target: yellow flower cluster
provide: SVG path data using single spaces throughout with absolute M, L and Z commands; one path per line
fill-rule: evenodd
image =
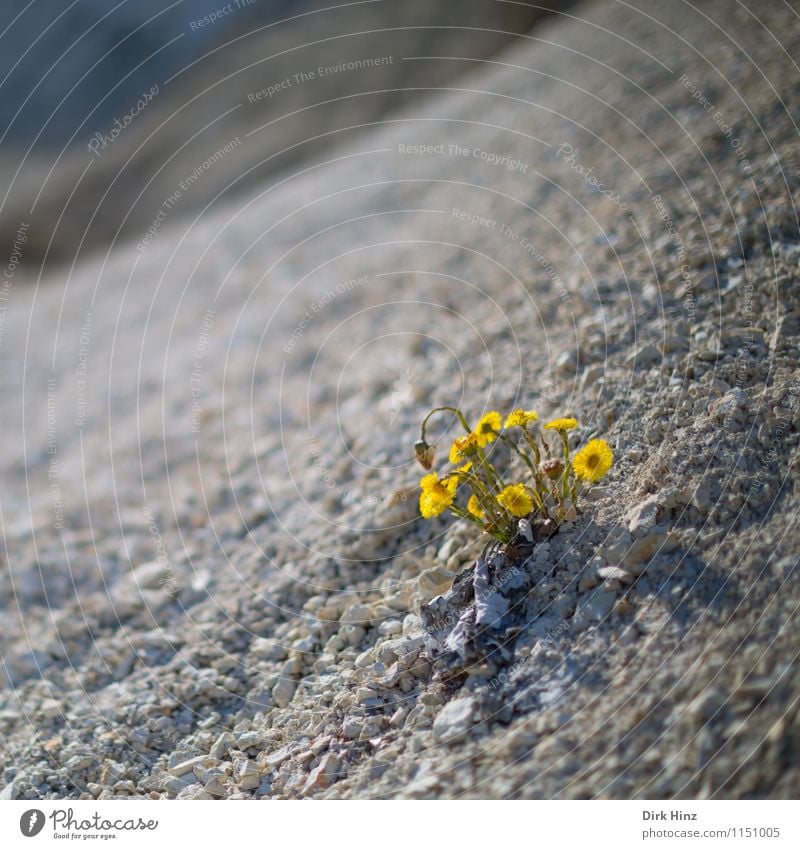
M 479 527 L 502 542 L 510 542 L 517 533 L 517 522 L 524 517 L 557 525 L 576 504 L 581 486 L 597 482 L 609 471 L 613 462 L 613 451 L 604 439 L 592 439 L 571 457 L 568 433 L 579 425 L 575 418 L 558 418 L 545 423 L 542 429 L 556 435 L 556 449 L 560 441 L 562 457 L 553 456 L 554 447 L 546 441 L 542 432 L 535 433 L 533 426 L 540 420 L 536 411 L 519 408 L 512 411 L 503 419 L 498 411 L 487 412 L 472 429 L 461 411 L 453 407 L 440 407 L 431 411 L 423 421 L 420 440 L 414 446 L 415 456 L 426 470 L 432 468 L 436 451 L 425 439 L 426 425 L 431 416 L 441 411 L 455 413 L 466 433 L 454 440 L 449 451 L 449 462 L 457 468 L 441 476 L 434 472 L 426 475 L 420 481 L 420 514 L 427 519 L 437 517 L 447 510 Z M 527 480 L 507 484 L 484 449 L 496 441 L 505 444 L 521 464 L 528 476 Z M 465 508 L 458 504 L 458 492 L 462 484 L 469 492 Z

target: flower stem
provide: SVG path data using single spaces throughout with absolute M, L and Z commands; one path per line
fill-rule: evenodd
M 569 472 L 570 466 L 568 436 L 566 431 L 560 431 L 564 452 L 564 468 L 562 478 L 562 488 L 563 502 L 566 502 L 569 492 Z
M 421 440 L 425 442 L 425 430 L 429 419 L 437 412 L 446 411 L 454 413 L 458 418 L 460 422 L 467 434 L 471 433 L 471 429 L 461 411 L 457 408 L 450 406 L 443 406 L 432 409 L 424 418 L 421 427 Z

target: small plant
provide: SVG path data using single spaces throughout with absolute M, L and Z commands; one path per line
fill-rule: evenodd
M 462 412 L 455 407 L 443 406 L 430 411 L 422 422 L 420 438 L 414 445 L 415 456 L 422 467 L 430 472 L 420 480 L 420 514 L 427 519 L 434 518 L 447 510 L 504 543 L 510 542 L 516 534 L 520 519 L 528 518 L 554 527 L 573 514 L 582 488 L 601 479 L 611 467 L 614 458 L 610 447 L 603 439 L 592 439 L 571 457 L 567 433 L 578 425 L 575 418 L 559 418 L 545 424 L 542 429 L 557 434 L 561 450 L 555 452 L 536 427 L 539 417 L 536 411 L 517 409 L 508 414 L 503 422 L 497 411 L 487 412 L 472 429 Z M 432 472 L 436 449 L 426 441 L 426 427 L 431 417 L 440 412 L 454 413 L 466 433 L 452 443 L 448 457 L 451 469 L 443 474 Z M 491 461 L 486 449 L 497 440 L 507 445 L 524 466 L 524 480 L 506 478 Z

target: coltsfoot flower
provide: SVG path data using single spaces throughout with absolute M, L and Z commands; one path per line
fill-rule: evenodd
M 482 447 L 494 441 L 500 433 L 501 427 L 501 418 L 499 413 L 495 411 L 490 411 L 483 416 L 479 421 L 474 433 L 477 437 L 479 446 Z
M 611 468 L 613 461 L 613 451 L 604 439 L 592 439 L 576 453 L 572 461 L 572 466 L 576 477 L 593 483 L 601 479 Z
M 532 423 L 538 421 L 539 415 L 533 410 L 526 411 L 522 409 L 514 409 L 506 418 L 504 422 L 504 428 L 508 428 L 519 427 L 523 428 Z
M 561 432 L 565 432 L 574 428 L 577 427 L 578 421 L 574 418 L 557 418 L 545 424 L 544 428 Z
M 454 475 L 440 480 L 435 472 L 423 477 L 420 482 L 420 513 L 425 519 L 436 517 L 446 510 L 454 501 L 458 480 Z
M 456 464 L 474 456 L 480 443 L 476 433 L 471 433 L 465 436 L 457 438 L 452 445 L 449 454 L 449 459 L 451 463 Z
M 468 512 L 475 517 L 481 520 L 485 519 L 485 513 L 481 508 L 477 496 L 474 494 L 469 497 L 467 508 Z
M 497 502 L 514 516 L 518 518 L 522 518 L 528 515 L 533 511 L 534 503 L 526 488 L 523 484 L 516 484 L 505 487 L 498 495 Z

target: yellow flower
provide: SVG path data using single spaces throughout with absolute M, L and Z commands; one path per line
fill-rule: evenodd
M 463 437 L 457 438 L 452 444 L 449 455 L 449 459 L 451 463 L 456 464 L 473 455 L 479 444 L 478 438 L 473 432 Z
M 456 472 L 458 475 L 463 476 L 467 474 L 471 471 L 473 465 L 471 461 L 462 466 L 457 469 Z
M 544 425 L 545 430 L 546 429 L 556 430 L 560 432 L 564 432 L 576 428 L 578 423 L 576 419 L 572 418 L 560 418 L 551 421 Z
M 474 494 L 469 497 L 467 508 L 469 513 L 479 519 L 485 519 L 485 512 L 481 508 L 477 496 Z
M 577 452 L 572 461 L 573 469 L 577 477 L 591 482 L 595 482 L 602 478 L 609 470 L 613 462 L 613 451 L 604 439 L 593 439 Z
M 494 441 L 501 430 L 501 418 L 499 413 L 495 411 L 490 411 L 482 417 L 474 431 L 474 433 L 478 440 L 478 444 L 482 447 Z
M 439 515 L 452 504 L 458 482 L 457 477 L 453 476 L 440 480 L 435 472 L 423 477 L 420 482 L 420 513 L 426 519 L 435 517 Z
M 531 513 L 533 509 L 533 501 L 523 484 L 516 484 L 505 487 L 497 497 L 497 501 L 514 516 L 520 518 L 524 517 Z
M 538 414 L 532 410 L 527 411 L 520 409 L 514 409 L 506 418 L 504 424 L 504 428 L 520 427 L 524 428 L 529 424 L 538 421 Z

